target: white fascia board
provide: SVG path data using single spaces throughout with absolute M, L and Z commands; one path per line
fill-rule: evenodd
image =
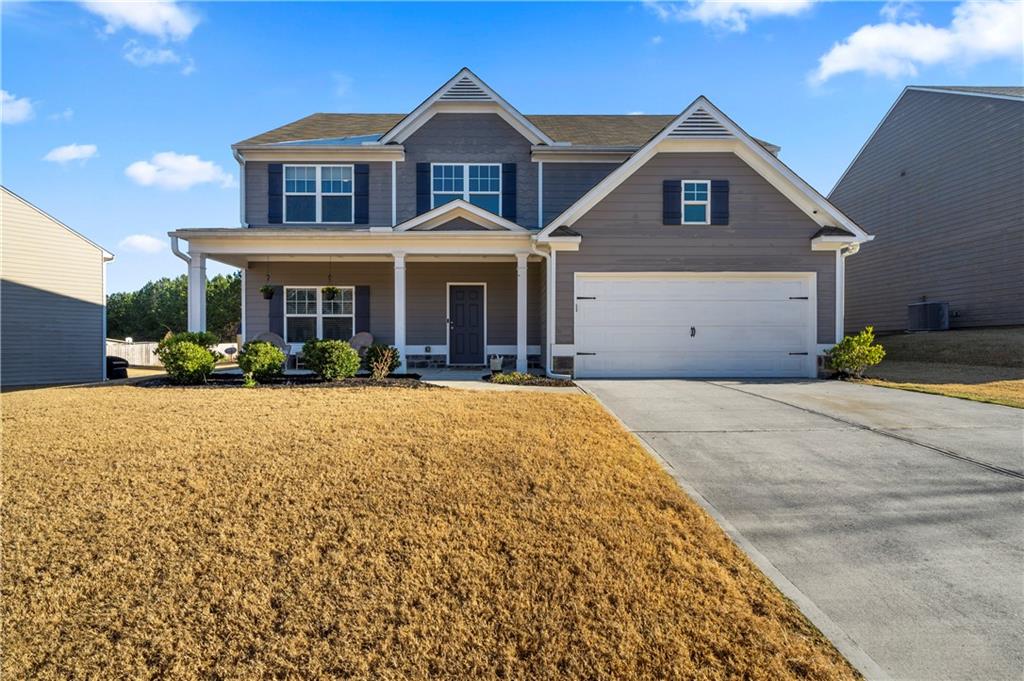
M 862 242 L 871 239 L 865 232 L 777 158 L 738 126 L 705 97 L 700 96 L 628 160 L 547 225 L 538 235 L 543 238 L 562 225 L 569 226 L 573 224 L 660 151 L 687 151 L 732 150 L 784 194 L 820 225 L 837 224 L 851 232 Z M 669 139 L 670 133 L 698 109 L 703 109 L 714 116 L 718 121 L 735 139 L 705 140 Z
M 825 236 L 817 237 L 811 240 L 811 245 L 812 251 L 825 251 L 838 250 L 846 247 L 854 243 L 862 242 L 852 235 L 848 237 L 836 236 Z
M 456 199 L 399 224 L 394 228 L 394 232 L 405 232 L 422 225 L 439 225 L 457 217 L 461 217 L 492 231 L 496 230 L 514 232 L 527 232 L 526 228 L 468 202 L 462 199 Z
M 474 106 L 478 104 L 490 104 L 495 105 L 493 112 L 506 114 L 502 117 L 511 123 L 533 144 L 551 144 L 555 142 L 532 123 L 465 66 L 383 136 L 379 139 L 381 144 L 389 144 L 395 142 L 402 142 L 433 116 L 440 104 L 447 111 L 459 111 L 458 106 L 451 107 L 449 102 L 441 103 L 441 99 L 455 83 L 466 77 L 473 81 L 492 101 L 488 102 L 462 102 L 457 104 L 470 105 L 464 110 L 476 113 L 489 110 L 489 107 L 481 108 Z
M 405 151 L 403 145 L 391 145 L 387 147 L 371 146 L 360 147 L 354 146 L 290 147 L 274 147 L 258 146 L 236 147 L 235 150 L 247 161 L 278 161 L 282 162 L 299 161 L 405 161 Z

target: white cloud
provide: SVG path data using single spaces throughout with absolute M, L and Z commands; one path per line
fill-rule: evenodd
M 794 16 L 810 8 L 817 0 L 690 0 L 680 3 L 645 0 L 644 5 L 663 21 L 696 21 L 708 26 L 730 31 L 741 32 L 746 30 L 750 20 L 774 16 Z
M 23 122 L 31 119 L 34 115 L 34 110 L 32 101 L 27 97 L 19 98 L 5 90 L 0 90 L 0 110 L 2 110 L 2 122 L 5 124 L 14 124 Z
M 883 6 L 880 11 L 882 18 L 889 22 L 908 21 L 920 17 L 920 7 L 915 3 L 910 0 L 888 0 Z
M 146 67 L 154 65 L 177 63 L 181 63 L 181 58 L 177 53 L 170 49 L 166 48 L 149 48 L 142 45 L 135 40 L 129 40 L 124 46 L 123 51 L 123 55 L 126 60 L 135 65 L 141 67 Z
M 343 97 L 349 93 L 353 83 L 353 79 L 348 75 L 341 73 L 334 73 L 332 76 L 334 83 L 334 87 L 335 95 L 339 97 Z
M 121 249 L 151 254 L 162 252 L 167 249 L 167 244 L 162 240 L 146 234 L 134 234 L 126 237 L 117 244 Z
M 137 161 L 126 167 L 125 174 L 134 181 L 143 186 L 155 186 L 163 189 L 183 190 L 199 184 L 216 183 L 225 188 L 234 186 L 234 177 L 212 161 L 205 161 L 194 155 L 185 155 L 174 152 L 162 152 L 154 155 L 150 161 Z
M 150 1 L 112 0 L 103 2 L 90 0 L 81 4 L 84 8 L 106 20 L 105 33 L 112 34 L 126 27 L 130 28 L 140 33 L 150 35 L 161 40 L 185 40 L 199 23 L 198 16 L 188 9 L 172 1 Z
M 76 143 L 75 143 L 54 148 L 43 157 L 43 160 L 64 164 L 74 161 L 80 161 L 84 162 L 97 155 L 98 150 L 97 145 L 89 144 L 80 145 Z
M 663 36 L 659 35 L 654 35 L 650 40 L 651 44 L 654 45 L 658 45 L 662 43 L 663 41 Z
M 630 111 L 632 112 L 628 112 L 627 115 L 644 115 L 644 112 L 642 111 Z
M 969 0 L 954 8 L 952 23 L 946 28 L 923 23 L 891 22 L 863 26 L 843 41 L 837 43 L 819 59 L 819 64 L 809 79 L 812 84 L 819 85 L 840 74 L 858 71 L 893 78 L 917 76 L 919 67 L 945 63 L 967 65 L 999 57 L 1020 58 L 1024 47 L 1024 21 L 1019 3 L 1014 0 L 989 1 Z
M 186 61 L 186 62 L 181 71 L 181 75 L 187 76 L 191 75 L 196 72 L 197 68 L 193 59 L 190 56 Z
M 69 107 L 63 110 L 62 112 L 51 114 L 48 117 L 49 120 L 58 121 L 67 121 L 71 120 L 74 116 L 74 110 Z

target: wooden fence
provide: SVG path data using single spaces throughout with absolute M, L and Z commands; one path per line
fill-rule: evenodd
M 155 354 L 157 342 L 136 342 L 128 343 L 122 340 L 107 338 L 106 343 L 106 351 L 108 356 L 116 356 L 127 360 L 130 366 L 139 367 L 160 367 L 161 363 Z M 221 343 L 214 347 L 217 351 L 230 357 L 234 355 L 239 347 L 237 343 Z

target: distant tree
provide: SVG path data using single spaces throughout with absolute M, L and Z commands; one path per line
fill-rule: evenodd
M 109 294 L 107 301 L 107 336 L 114 338 L 131 337 L 139 341 L 158 341 L 169 332 L 178 332 L 187 330 L 187 277 L 182 275 L 175 278 L 163 278 L 149 282 L 137 291 Z M 241 314 L 241 274 L 237 272 L 227 275 L 217 275 L 207 281 L 207 329 L 227 341 L 233 340 L 239 329 Z

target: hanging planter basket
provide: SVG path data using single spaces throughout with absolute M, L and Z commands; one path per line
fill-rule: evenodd
M 339 288 L 332 286 L 327 286 L 322 289 L 322 293 L 324 300 L 332 301 L 336 298 L 339 292 Z
M 260 290 L 262 294 L 264 299 L 269 300 L 273 298 L 275 291 L 275 287 L 268 284 L 261 286 Z

